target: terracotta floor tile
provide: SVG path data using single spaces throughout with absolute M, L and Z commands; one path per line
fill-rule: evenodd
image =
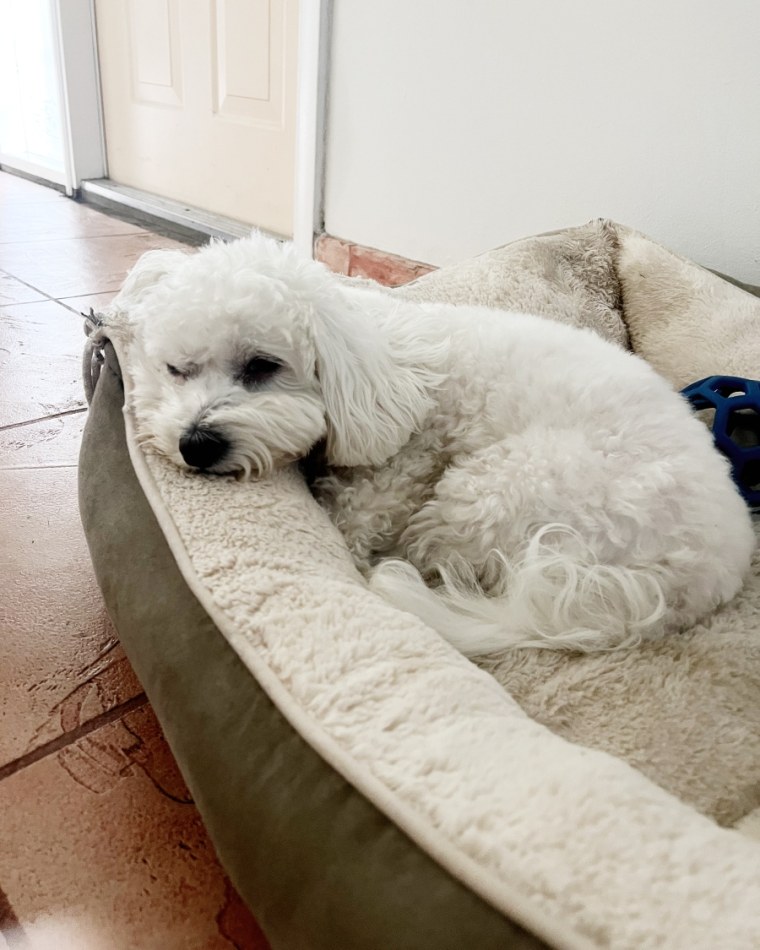
M 76 468 L 0 471 L 0 496 L 3 500 L 0 524 L 0 639 L 2 654 L 0 665 L 0 768 L 141 693 L 141 688 L 116 639 L 93 574 L 88 551 L 78 516 Z
M 0 244 L 36 241 L 48 241 L 71 238 L 145 233 L 143 228 L 104 214 L 88 206 L 61 195 L 56 202 L 43 201 L 15 202 L 4 208 L 0 221 Z
M 79 369 L 84 336 L 77 311 L 105 307 L 133 262 L 150 247 L 185 246 L 132 228 L 62 199 L 57 192 L 0 172 L 1 236 L 13 242 L 0 245 L 0 694 L 0 944 L 47 950 L 209 950 L 220 948 L 267 950 L 266 940 L 220 868 L 195 809 L 106 614 L 94 577 L 78 516 L 75 463 L 86 415 Z M 52 239 L 63 234 L 97 234 L 102 236 Z M 61 305 L 44 296 L 66 297 Z
M 150 708 L 144 706 L 0 782 L 0 812 L 5 817 L 0 844 L 0 885 L 6 896 L 9 912 L 25 930 L 39 917 L 59 915 L 86 924 L 120 950 L 267 950 L 266 939 L 227 881 Z
M 7 274 L 0 272 L 0 306 L 10 305 L 45 299 L 43 294 L 37 290 L 24 284 Z
M 5 307 L 0 310 L 0 426 L 10 425 L 84 407 L 85 400 L 81 376 L 81 355 L 85 339 L 81 319 L 53 300 Z
M 78 463 L 79 448 L 87 414 L 85 409 L 62 416 L 53 416 L 41 422 L 4 428 L 0 428 L 0 469 L 27 469 L 31 467 L 40 467 L 45 468 L 67 466 L 74 466 Z
M 151 249 L 168 247 L 187 248 L 184 244 L 146 232 L 141 233 L 0 245 L 0 269 L 37 288 L 54 298 L 96 294 L 118 290 L 127 272 L 143 253 Z

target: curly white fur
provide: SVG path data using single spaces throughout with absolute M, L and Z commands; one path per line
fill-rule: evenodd
M 375 591 L 420 617 L 469 656 L 518 645 L 588 651 L 626 646 L 688 626 L 734 596 L 749 565 L 754 542 L 749 515 L 709 434 L 679 395 L 643 361 L 591 333 L 533 316 L 479 308 L 405 302 L 373 287 L 344 281 L 286 246 L 257 235 L 231 244 L 213 244 L 194 254 L 151 252 L 138 263 L 112 307 L 134 325 L 133 406 L 142 440 L 183 467 L 200 467 L 214 474 L 261 474 L 305 455 L 323 438 L 330 470 L 314 487 Z M 200 440 L 212 454 L 190 455 L 187 438 Z

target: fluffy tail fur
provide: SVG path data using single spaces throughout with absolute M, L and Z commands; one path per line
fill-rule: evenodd
M 515 564 L 495 553 L 502 563 L 502 581 L 486 595 L 471 569 L 457 563 L 456 568 L 440 567 L 441 585 L 430 589 L 416 569 L 405 560 L 385 560 L 373 572 L 369 582 L 372 589 L 399 608 L 416 615 L 467 656 L 485 655 L 514 646 L 592 652 L 632 646 L 661 630 L 667 609 L 661 582 L 651 569 L 600 564 L 588 545 L 571 529 L 557 524 L 544 527 L 529 542 Z M 558 536 L 572 543 L 557 545 Z

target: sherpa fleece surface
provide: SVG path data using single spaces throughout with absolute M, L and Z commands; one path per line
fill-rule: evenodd
M 760 930 L 760 842 L 752 837 L 760 801 L 760 563 L 737 601 L 685 635 L 637 651 L 584 657 L 539 651 L 511 651 L 475 666 L 442 641 L 433 631 L 372 595 L 352 565 L 341 538 L 292 470 L 252 483 L 183 473 L 161 458 L 140 453 L 127 412 L 126 437 L 134 472 L 185 583 L 207 617 L 203 638 L 220 638 L 309 749 L 428 856 L 485 903 L 472 904 L 473 920 L 488 905 L 555 947 L 757 947 Z M 630 344 L 678 387 L 689 374 L 756 375 L 760 359 L 760 300 L 628 230 L 603 221 L 524 241 L 422 278 L 396 294 L 541 312 L 554 319 L 590 326 L 622 345 Z M 97 571 L 118 627 L 135 625 L 134 617 L 118 616 L 119 568 Z M 159 679 L 154 703 L 170 734 L 189 756 L 181 709 L 161 710 Z M 106 327 L 121 361 L 129 392 L 129 333 L 116 322 Z M 96 483 L 83 467 L 83 503 L 88 533 L 102 534 L 91 506 Z M 210 822 L 224 859 L 231 833 L 216 810 Z M 291 946 L 316 946 L 303 931 Z M 198 796 L 202 808 L 215 795 L 204 786 Z M 142 643 L 138 652 L 163 649 L 160 642 Z M 200 662 L 196 690 L 208 690 Z M 303 806 L 318 792 L 304 783 Z M 152 662 L 134 656 L 138 674 Z

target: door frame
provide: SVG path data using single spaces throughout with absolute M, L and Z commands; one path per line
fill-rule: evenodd
M 329 56 L 331 29 L 332 0 L 299 0 L 299 30 L 297 64 L 297 96 L 294 212 L 293 217 L 293 241 L 304 255 L 313 257 L 314 235 L 323 231 L 324 215 L 325 138 Z
M 97 49 L 94 0 L 53 0 L 54 26 L 58 39 L 59 70 L 66 151 L 65 185 L 68 195 L 77 192 L 84 180 L 105 178 L 108 174 Z M 303 253 L 312 257 L 314 234 L 321 229 L 323 216 L 324 140 L 331 12 L 332 0 L 299 0 L 295 166 L 294 183 L 293 241 Z
M 53 26 L 57 40 L 56 44 L 64 143 L 65 186 L 67 194 L 73 195 L 85 179 L 106 177 L 106 156 L 96 41 L 94 0 L 52 0 Z

